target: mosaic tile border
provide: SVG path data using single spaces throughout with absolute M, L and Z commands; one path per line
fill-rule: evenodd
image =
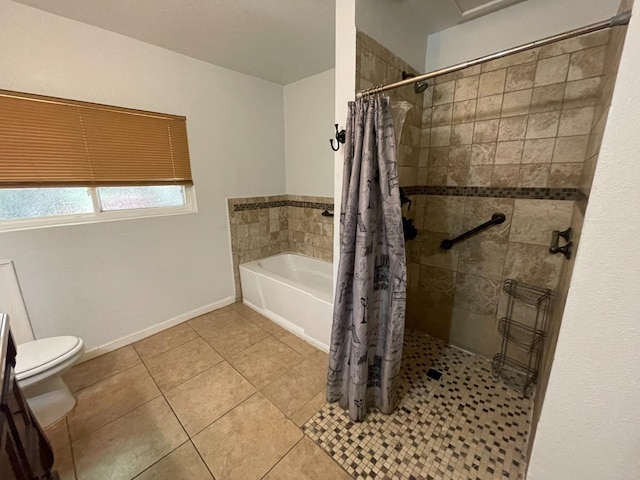
M 580 200 L 584 195 L 578 188 L 549 188 L 537 187 L 533 188 L 517 187 L 489 187 L 467 186 L 407 186 L 402 188 L 406 195 L 430 195 L 453 196 L 505 198 L 526 199 L 561 200 Z
M 277 201 L 271 201 L 255 203 L 235 204 L 233 206 L 234 212 L 250 210 L 256 210 L 268 208 L 272 208 L 286 206 L 290 206 L 302 208 L 307 208 L 325 210 L 334 210 L 334 203 L 328 203 L 308 202 L 292 200 L 279 200 Z

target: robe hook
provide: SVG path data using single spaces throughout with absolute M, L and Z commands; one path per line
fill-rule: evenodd
M 335 124 L 335 129 L 336 131 L 335 138 L 337 141 L 337 146 L 334 147 L 334 144 L 333 139 L 330 139 L 330 144 L 333 151 L 336 152 L 340 149 L 340 144 L 344 144 L 346 140 L 346 133 L 345 129 L 338 131 L 338 124 Z

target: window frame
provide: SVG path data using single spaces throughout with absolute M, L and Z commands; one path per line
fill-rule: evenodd
M 7 232 L 52 227 L 76 225 L 124 220 L 137 219 L 198 213 L 194 184 L 184 184 L 184 191 L 185 204 L 181 206 L 161 207 L 151 207 L 132 209 L 102 211 L 99 197 L 96 186 L 85 186 L 89 191 L 94 211 L 90 213 L 34 217 L 15 219 L 0 219 L 0 232 Z

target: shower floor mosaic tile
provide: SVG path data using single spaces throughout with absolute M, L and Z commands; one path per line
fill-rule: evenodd
M 481 357 L 465 353 L 421 332 L 407 331 L 405 335 L 401 390 L 402 400 L 393 415 L 385 415 L 373 410 L 362 424 L 351 422 L 346 412 L 336 404 L 326 405 L 303 426 L 304 432 L 330 455 L 353 477 L 361 479 L 394 479 L 460 480 L 515 479 L 524 478 L 526 442 L 528 436 L 531 400 L 523 397 L 516 391 L 491 377 L 491 363 Z M 429 378 L 426 373 L 430 367 L 443 373 L 439 381 Z

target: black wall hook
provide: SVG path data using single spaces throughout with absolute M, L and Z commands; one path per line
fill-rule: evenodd
M 337 141 L 337 146 L 334 147 L 333 139 L 330 139 L 330 143 L 331 147 L 334 152 L 338 151 L 340 147 L 340 144 L 344 144 L 346 140 L 346 130 L 342 130 L 338 131 L 338 124 L 335 124 L 335 129 L 336 131 L 335 138 Z

